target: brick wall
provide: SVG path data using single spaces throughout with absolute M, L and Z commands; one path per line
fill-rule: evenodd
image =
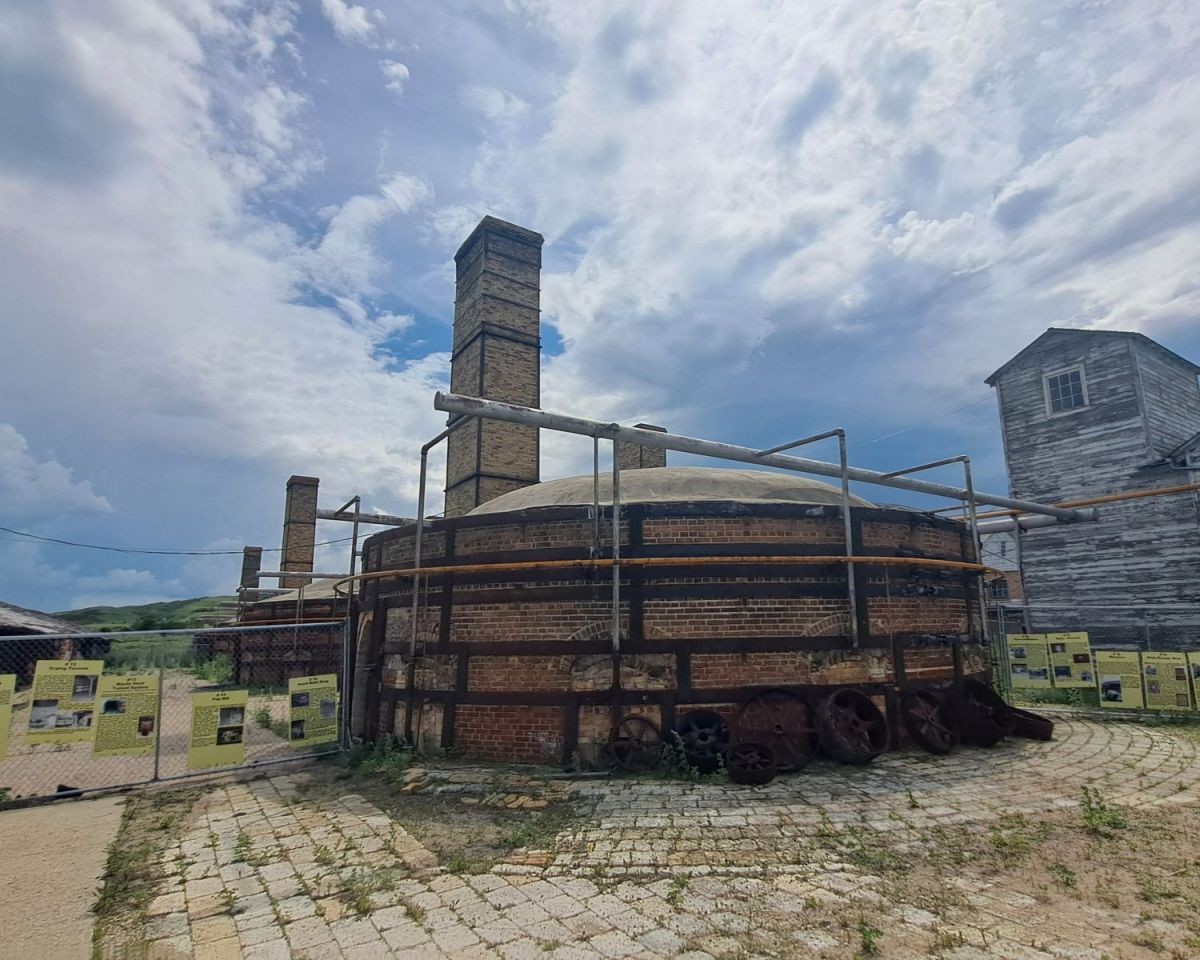
M 528 763 L 558 763 L 563 753 L 563 708 L 539 706 L 479 705 L 461 705 L 456 709 L 455 728 L 455 745 L 474 756 L 483 759 Z

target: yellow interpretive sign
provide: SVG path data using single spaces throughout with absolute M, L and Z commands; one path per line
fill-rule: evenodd
M 1095 650 L 1097 685 L 1101 706 L 1109 708 L 1142 708 L 1144 704 L 1141 679 L 1141 654 L 1135 651 Z
M 289 740 L 293 746 L 302 746 L 336 742 L 338 733 L 338 707 L 337 678 L 335 674 L 326 674 L 289 679 L 290 711 L 290 723 Z
M 104 666 L 103 660 L 39 660 L 36 664 L 27 729 L 26 741 L 31 744 L 54 743 L 91 740 L 93 732 L 93 719 L 98 682 Z
M 131 675 L 127 676 L 103 676 L 98 687 L 93 754 L 98 757 L 113 756 L 133 757 L 153 755 L 158 719 L 159 681 L 157 676 Z
M 1007 637 L 1011 683 L 1014 688 L 1043 688 L 1051 686 L 1050 675 L 1050 664 L 1045 634 L 1032 635 L 1012 634 Z
M 195 769 L 238 765 L 245 760 L 245 719 L 248 691 L 244 690 L 227 691 L 195 691 L 192 696 L 192 726 L 188 754 L 188 768 Z
M 12 713 L 12 702 L 15 691 L 16 676 L 12 674 L 0 675 L 0 760 L 4 759 L 7 755 Z
M 1181 652 L 1148 652 L 1142 653 L 1142 673 L 1144 680 L 1145 706 L 1155 710 L 1186 712 L 1191 709 L 1187 656 Z
M 1053 686 L 1063 688 L 1095 688 L 1095 678 L 1088 635 L 1085 631 L 1075 633 L 1054 633 L 1046 635 L 1049 652 Z

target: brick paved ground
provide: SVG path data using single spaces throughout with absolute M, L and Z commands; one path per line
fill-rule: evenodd
M 196 804 L 180 840 L 166 850 L 145 936 L 152 957 L 263 960 L 346 958 L 670 958 L 829 957 L 916 957 L 1101 960 L 1200 956 L 1200 923 L 1186 878 L 1200 871 L 1195 854 L 1200 778 L 1196 739 L 1142 726 L 1075 721 L 1060 722 L 1055 743 L 1011 742 L 993 750 L 962 750 L 948 757 L 892 754 L 863 769 L 820 764 L 761 788 L 654 780 L 607 780 L 541 784 L 525 776 L 484 769 L 411 769 L 403 788 L 457 803 L 539 803 L 539 790 L 569 794 L 585 817 L 544 851 L 523 851 L 483 873 L 452 873 L 390 816 L 320 772 L 215 787 Z M 1078 803 L 1087 784 L 1100 791 L 1099 828 L 1084 830 Z M 1123 813 L 1127 827 L 1106 832 L 1102 825 Z

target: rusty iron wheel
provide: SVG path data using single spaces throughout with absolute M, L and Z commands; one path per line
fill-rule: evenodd
M 773 779 L 777 771 L 776 755 L 769 745 L 746 741 L 730 746 L 726 752 L 726 767 L 731 781 L 744 785 L 762 785 Z
M 704 775 L 718 770 L 729 741 L 729 732 L 727 724 L 721 715 L 712 711 L 693 711 L 680 716 L 676 725 L 676 733 L 679 738 L 688 764 Z
M 814 757 L 817 747 L 817 731 L 812 709 L 806 701 L 797 694 L 780 688 L 758 692 L 745 701 L 739 711 L 735 724 L 735 739 L 738 743 L 747 742 L 769 746 L 774 754 L 779 772 L 792 772 L 802 768 Z
M 659 727 L 648 719 L 639 715 L 627 715 L 611 728 L 607 745 L 608 753 L 614 764 L 621 769 L 632 772 L 643 772 L 656 769 L 661 764 L 663 744 Z
M 913 741 L 931 753 L 938 754 L 948 753 L 958 745 L 959 739 L 957 720 L 954 715 L 953 698 L 945 691 L 924 687 L 906 692 L 902 697 L 901 711 L 904 724 Z
M 987 747 L 993 746 L 1012 732 L 1015 718 L 1009 705 L 987 684 L 971 678 L 963 680 L 959 696 L 958 714 L 960 718 L 960 727 L 963 741 L 976 746 Z
M 866 764 L 886 750 L 889 740 L 889 732 L 886 718 L 870 698 L 860 691 L 852 688 L 840 688 L 827 697 L 817 708 L 817 725 L 820 744 L 830 757 L 847 764 Z

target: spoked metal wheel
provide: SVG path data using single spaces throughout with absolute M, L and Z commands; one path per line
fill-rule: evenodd
M 730 780 L 736 783 L 746 785 L 762 785 L 773 779 L 777 771 L 776 756 L 772 748 L 764 744 L 745 741 L 730 746 L 726 753 L 726 766 Z
M 637 715 L 630 715 L 622 718 L 610 731 L 607 747 L 609 756 L 616 767 L 631 772 L 643 772 L 656 769 L 661 762 L 663 745 L 659 727 L 647 718 Z
M 817 711 L 818 736 L 821 746 L 829 756 L 844 763 L 864 765 L 886 750 L 890 738 L 886 718 L 872 700 L 860 691 L 849 688 L 843 688 L 834 692 L 821 703 Z
M 811 760 L 817 750 L 817 731 L 812 709 L 800 696 L 789 691 L 774 689 L 760 692 L 749 698 L 741 707 L 735 725 L 735 739 L 738 743 L 747 742 L 769 746 L 774 754 L 779 772 L 789 772 L 801 769 Z
M 901 711 L 904 724 L 913 741 L 931 753 L 938 754 L 948 753 L 958 745 L 959 739 L 957 720 L 954 709 L 953 698 L 947 692 L 927 687 L 906 692 L 902 698 Z
M 724 719 L 717 713 L 710 711 L 695 711 L 683 715 L 677 721 L 676 732 L 680 739 L 688 763 L 702 773 L 711 773 L 718 769 L 729 740 L 729 731 Z

